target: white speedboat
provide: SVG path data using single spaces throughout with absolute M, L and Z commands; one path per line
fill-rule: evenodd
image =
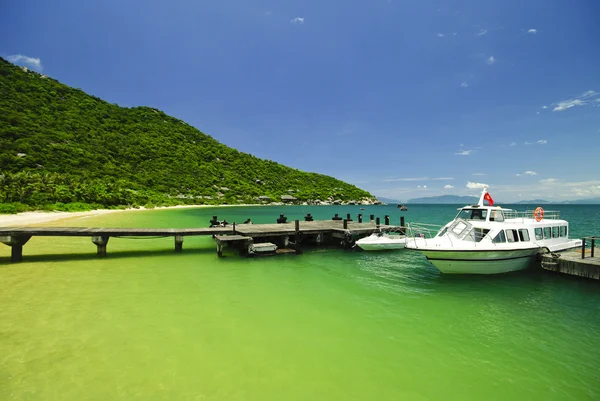
M 356 241 L 356 245 L 366 251 L 376 251 L 389 250 L 404 249 L 406 240 L 406 236 L 397 232 L 379 232 L 363 238 Z
M 540 253 L 561 251 L 581 247 L 581 239 L 568 239 L 569 229 L 568 222 L 559 218 L 559 212 L 546 212 L 540 207 L 532 211 L 519 212 L 493 205 L 493 200 L 484 187 L 478 204 L 461 208 L 457 216 L 439 230 L 435 236 L 428 235 L 431 229 L 430 225 L 409 224 L 406 248 L 422 252 L 431 263 L 442 273 L 459 274 L 496 274 L 525 269 L 533 263 Z M 484 206 L 484 199 L 489 201 L 489 206 Z

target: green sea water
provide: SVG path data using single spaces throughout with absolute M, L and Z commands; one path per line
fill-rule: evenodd
M 90 238 L 32 238 L 24 248 L 24 262 L 9 264 L 10 248 L 0 244 L 0 400 L 532 400 L 600 400 L 600 290 L 599 283 L 536 271 L 481 277 L 440 275 L 420 254 L 409 251 L 374 253 L 329 249 L 309 250 L 303 254 L 244 259 L 230 252 L 218 259 L 212 238 L 185 238 L 183 254 L 173 253 L 173 238 L 145 240 L 110 238 L 107 258 L 99 259 Z M 231 221 L 274 222 L 281 212 L 291 221 L 310 212 L 317 218 L 330 218 L 335 213 L 390 215 L 394 224 L 402 213 L 392 206 L 371 206 L 360 212 L 359 206 L 331 207 L 255 207 L 178 209 L 126 212 L 70 220 L 46 225 L 113 227 L 206 227 L 213 214 Z M 559 206 L 562 217 L 571 222 L 571 236 L 600 235 L 600 206 Z M 405 220 L 443 224 L 456 215 L 456 206 L 409 206 Z

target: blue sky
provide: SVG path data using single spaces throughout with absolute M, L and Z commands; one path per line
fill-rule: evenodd
M 25 3 L 11 2 L 4 4 L 0 16 L 0 55 L 121 106 L 153 106 L 185 121 L 230 147 L 300 169 L 328 174 L 352 183 L 377 195 L 401 200 L 446 194 L 479 195 L 478 184 L 488 184 L 493 198 L 508 201 L 537 198 L 561 200 L 600 196 L 600 23 L 600 1 L 444 1 L 352 0 L 342 1 L 198 1 L 108 0 L 101 2 L 32 0 Z

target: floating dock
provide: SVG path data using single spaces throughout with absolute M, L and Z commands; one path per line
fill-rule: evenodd
M 389 225 L 389 219 L 386 215 L 386 224 L 379 224 L 379 218 L 364 223 L 338 219 L 317 221 L 310 221 L 270 224 L 233 224 L 222 227 L 173 229 L 133 228 L 38 227 L 26 227 L 0 228 L 0 242 L 11 247 L 11 262 L 20 262 L 23 258 L 23 247 L 33 236 L 58 237 L 89 237 L 97 247 L 97 255 L 104 258 L 107 254 L 107 245 L 111 237 L 126 238 L 174 237 L 175 252 L 182 252 L 184 237 L 212 235 L 217 244 L 217 253 L 221 257 L 224 246 L 234 247 L 242 254 L 258 254 L 272 249 L 271 245 L 256 245 L 260 244 L 270 244 L 282 249 L 292 249 L 296 253 L 301 253 L 301 243 L 321 245 L 336 244 L 346 248 L 351 248 L 356 240 L 379 230 L 397 229 L 402 227 Z
M 543 269 L 569 275 L 600 280 L 600 250 L 596 246 L 596 242 L 600 237 L 584 237 L 582 240 L 582 245 L 581 249 L 573 250 L 562 253 L 547 253 L 542 256 L 541 265 Z M 590 243 L 591 247 L 586 249 L 586 243 Z

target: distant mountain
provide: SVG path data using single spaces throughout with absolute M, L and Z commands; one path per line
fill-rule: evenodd
M 600 197 L 595 197 L 597 198 L 591 198 L 576 200 L 557 202 L 554 203 L 561 204 L 600 204 Z
M 382 197 L 377 197 L 378 200 L 385 203 L 390 204 L 397 204 L 402 203 L 401 201 L 393 199 Z
M 443 196 L 425 197 L 410 199 L 405 203 L 420 204 L 453 204 L 468 205 L 475 204 L 479 201 L 478 197 L 469 196 L 441 195 Z M 535 205 L 558 204 L 600 204 L 600 197 L 590 198 L 577 200 L 561 201 L 555 202 L 542 199 L 525 200 L 516 202 L 510 202 L 496 201 L 495 204 L 502 205 Z M 393 203 L 391 202 L 386 202 L 387 203 Z
M 510 203 L 512 204 L 551 204 L 556 202 L 553 202 L 541 199 L 535 199 L 533 200 L 526 200 L 515 202 Z
M 407 200 L 407 203 L 420 204 L 459 204 L 464 205 L 471 204 L 475 204 L 479 201 L 479 197 L 469 196 L 443 195 L 441 196 L 416 198 Z

